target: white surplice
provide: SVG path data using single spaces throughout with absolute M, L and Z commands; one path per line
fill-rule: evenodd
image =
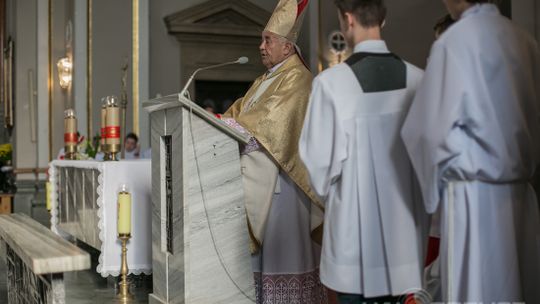
M 443 301 L 468 301 L 488 303 L 506 301 L 525 301 L 529 303 L 540 303 L 540 231 L 538 207 L 535 194 L 529 183 L 540 162 L 540 55 L 537 43 L 500 14 L 496 6 L 489 4 L 481 4 L 468 9 L 457 23 L 450 28 L 433 46 L 423 84 L 419 89 L 401 133 L 420 181 L 425 204 L 429 213 L 441 210 L 441 268 Z
M 422 71 L 406 62 L 406 85 L 404 89 L 372 93 L 364 93 L 352 69 L 346 64 L 340 64 L 324 72 L 314 80 L 312 93 L 300 141 L 300 155 L 308 170 L 312 186 L 325 203 L 325 219 L 320 274 L 322 283 L 339 293 L 363 294 L 366 298 L 387 295 L 400 295 L 412 288 L 421 288 L 421 282 L 428 217 L 424 210 L 413 169 L 399 134 L 404 119 L 414 96 L 415 90 L 421 81 Z M 356 52 L 389 54 L 385 41 L 365 41 L 354 47 Z

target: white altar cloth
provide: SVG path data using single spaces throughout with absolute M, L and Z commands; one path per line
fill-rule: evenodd
M 151 274 L 152 270 L 151 209 L 151 160 L 128 160 L 105 162 L 56 160 L 50 163 L 49 171 L 51 184 L 50 195 L 52 205 L 51 218 L 51 230 L 58 234 L 68 234 L 100 251 L 99 262 L 96 270 L 104 277 L 110 275 L 115 276 L 119 275 L 121 264 L 121 245 L 117 237 L 117 195 L 124 183 L 132 196 L 132 236 L 128 244 L 127 258 L 130 274 Z

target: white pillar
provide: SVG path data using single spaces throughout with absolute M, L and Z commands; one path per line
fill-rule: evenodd
M 139 59 L 139 92 L 138 90 L 139 101 L 138 105 L 139 109 L 139 141 L 142 151 L 150 147 L 150 129 L 149 116 L 143 107 L 143 102 L 149 100 L 149 84 L 150 80 L 149 78 L 150 74 L 149 65 L 150 54 L 149 52 L 150 48 L 149 43 L 149 0 L 139 0 Z
M 74 107 L 77 115 L 78 123 L 78 131 L 89 139 L 90 139 L 96 134 L 88 134 L 88 114 L 87 73 L 88 69 L 87 64 L 87 58 L 88 54 L 87 50 L 88 42 L 88 34 L 87 27 L 88 15 L 87 0 L 78 0 L 74 2 L 74 32 L 73 36 L 74 40 L 73 57 L 74 64 L 73 77 L 73 85 Z
M 39 167 L 43 168 L 48 166 L 49 158 L 54 158 L 56 155 L 49 155 L 49 97 L 48 84 L 49 62 L 49 56 L 48 52 L 49 46 L 49 14 L 48 12 L 49 8 L 48 1 L 37 1 L 37 50 L 37 71 L 36 75 L 37 81 L 37 127 L 38 159 Z

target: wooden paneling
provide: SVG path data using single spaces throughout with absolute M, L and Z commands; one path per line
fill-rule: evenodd
M 12 213 L 12 207 L 13 195 L 9 194 L 1 194 L 0 197 L 0 214 L 8 214 Z
M 5 79 L 3 71 L 4 69 L 4 58 L 5 56 L 3 51 L 5 47 L 6 35 L 6 0 L 0 0 L 0 104 L 4 104 L 4 83 Z

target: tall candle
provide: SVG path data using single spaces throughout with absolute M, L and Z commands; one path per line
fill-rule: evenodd
M 125 186 L 122 191 L 118 195 L 118 218 L 117 229 L 119 235 L 127 235 L 131 234 L 131 208 L 132 202 L 130 193 L 126 191 Z
M 46 182 L 46 209 L 49 211 L 51 211 L 52 207 L 50 195 L 51 188 L 51 184 L 50 182 Z

